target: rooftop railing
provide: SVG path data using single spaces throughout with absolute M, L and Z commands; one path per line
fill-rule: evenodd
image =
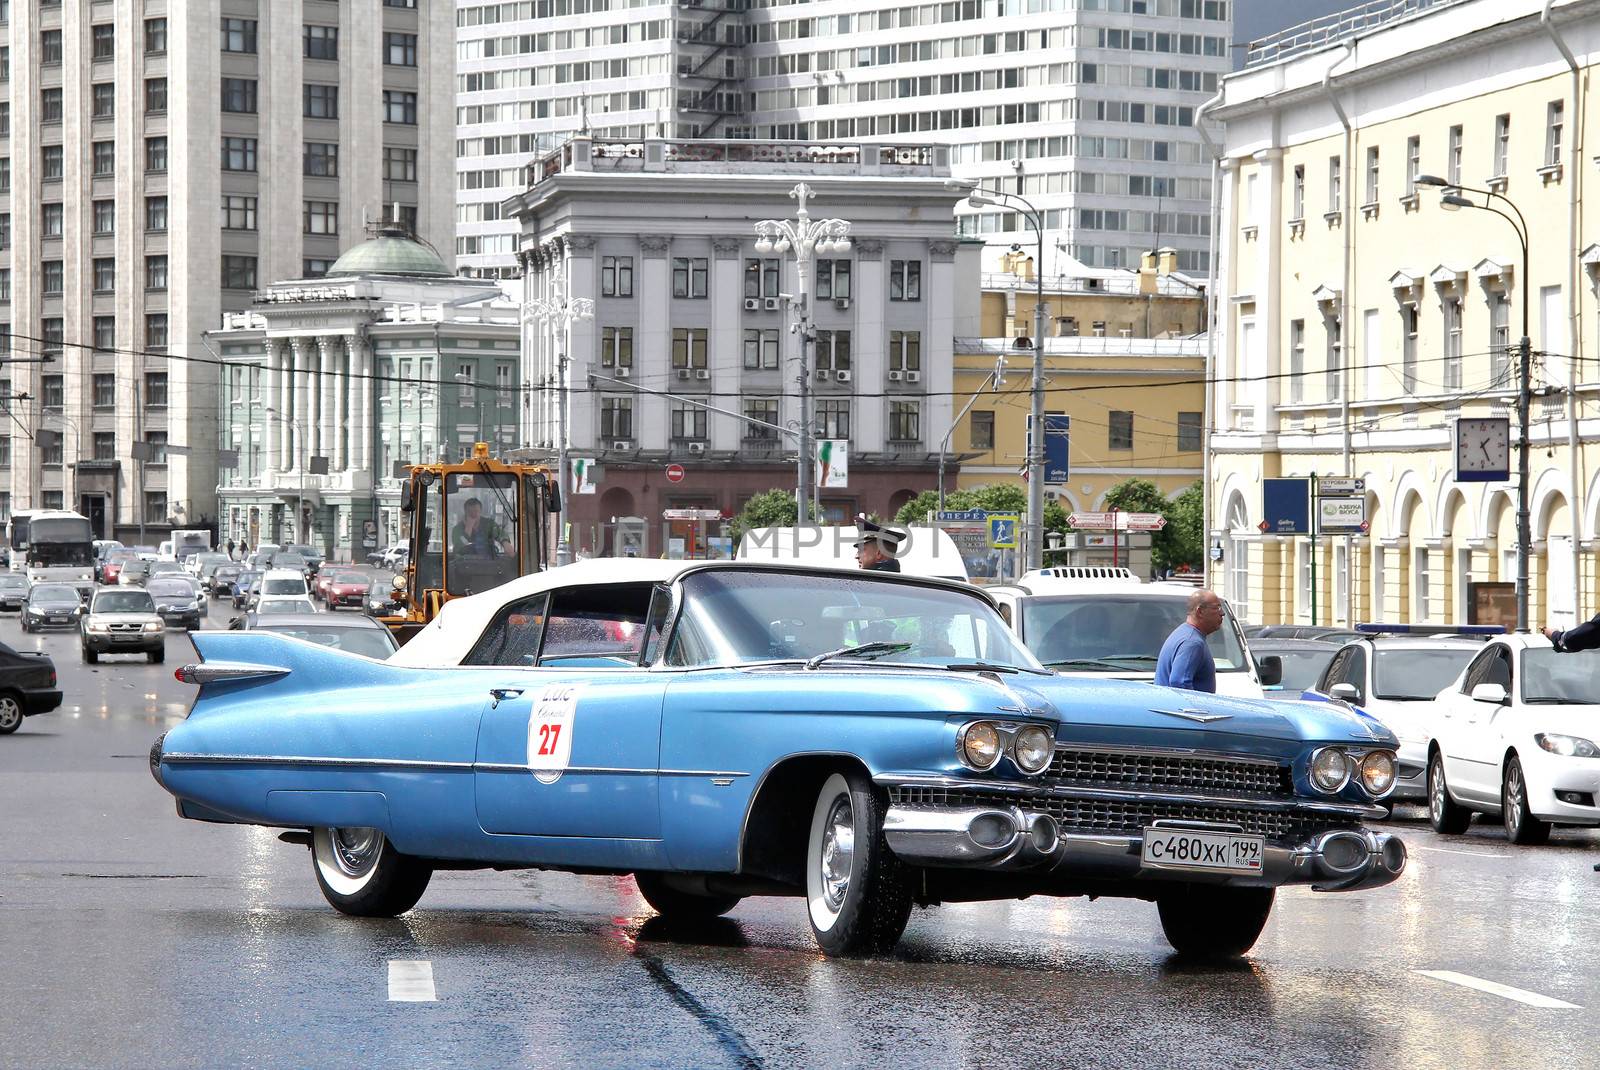
M 1267 64 L 1314 51 L 1350 37 L 1423 13 L 1461 3 L 1466 0 L 1369 0 L 1350 8 L 1301 23 L 1271 36 L 1251 41 L 1248 45 L 1245 68 Z
M 944 177 L 949 175 L 949 147 L 944 145 L 892 145 L 788 141 L 681 139 L 604 140 L 578 136 L 528 166 L 530 187 L 565 172 L 689 172 L 738 174 L 747 168 L 758 173 L 782 173 L 790 169 L 800 173 Z

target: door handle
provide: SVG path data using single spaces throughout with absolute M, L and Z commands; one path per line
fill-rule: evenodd
M 494 688 L 489 691 L 492 698 L 491 708 L 497 708 L 500 702 L 512 698 L 522 696 L 524 688 Z

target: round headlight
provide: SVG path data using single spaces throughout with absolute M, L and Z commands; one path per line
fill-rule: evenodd
M 402 594 L 406 588 L 406 577 L 403 575 L 395 575 L 391 583 L 391 588 L 397 595 Z
M 976 770 L 985 771 L 993 768 L 998 762 L 1002 752 L 1001 736 L 995 725 L 989 722 L 980 721 L 968 724 L 962 731 L 959 742 L 960 756 L 965 763 Z
M 1313 754 L 1310 765 L 1309 775 L 1312 786 L 1322 792 L 1329 794 L 1337 793 L 1348 783 L 1352 773 L 1349 759 L 1342 750 L 1331 747 L 1318 750 Z
M 1368 754 L 1362 759 L 1360 767 L 1360 776 L 1362 784 L 1366 791 L 1375 798 L 1383 797 L 1393 788 L 1396 775 L 1396 763 L 1393 755 L 1386 751 L 1375 751 Z
M 1026 774 L 1034 775 L 1044 771 L 1050 763 L 1053 753 L 1053 736 L 1046 728 L 1036 725 L 1028 725 L 1021 728 L 1014 737 L 1012 748 L 1013 759 L 1018 768 Z

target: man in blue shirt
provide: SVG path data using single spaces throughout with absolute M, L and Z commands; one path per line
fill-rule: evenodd
M 1216 691 L 1215 664 L 1207 643 L 1207 637 L 1221 627 L 1224 617 L 1223 605 L 1214 591 L 1198 589 L 1188 597 L 1186 621 L 1177 627 L 1166 640 L 1159 654 L 1154 683 L 1161 685 L 1212 693 Z

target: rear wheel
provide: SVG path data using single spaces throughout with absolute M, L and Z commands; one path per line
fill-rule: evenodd
M 1450 796 L 1445 776 L 1442 754 L 1436 752 L 1431 756 L 1428 773 L 1429 812 L 1430 824 L 1435 831 L 1442 834 L 1458 835 L 1466 832 L 1471 820 L 1471 812 L 1453 801 Z
M 373 828 L 318 828 L 313 830 L 312 845 L 314 869 L 320 887 L 329 904 L 344 914 L 363 917 L 394 917 L 414 907 L 425 891 L 432 875 L 432 868 L 420 860 L 396 851 L 379 829 Z
M 11 694 L 0 694 L 0 735 L 11 734 L 17 731 L 24 719 L 24 713 L 20 703 L 16 696 Z
M 908 922 L 912 901 L 907 869 L 889 849 L 883 834 L 884 806 L 870 780 L 860 771 L 828 776 L 815 803 L 805 862 L 807 906 L 814 938 L 823 952 L 833 956 L 873 954 L 891 951 Z
M 1164 936 L 1179 955 L 1214 958 L 1238 957 L 1249 951 L 1259 937 L 1269 917 L 1276 891 L 1270 888 L 1233 888 L 1194 884 L 1176 884 L 1164 888 L 1156 900 Z
M 1525 777 L 1518 757 L 1512 756 L 1507 762 L 1503 776 L 1501 799 L 1503 824 L 1510 842 L 1521 845 L 1535 845 L 1547 843 L 1551 832 L 1551 824 L 1541 820 L 1532 814 L 1529 807 Z
M 662 874 L 651 872 L 639 872 L 634 875 L 641 895 L 658 914 L 670 920 L 698 921 L 711 919 L 725 914 L 741 902 L 741 897 L 729 895 L 699 895 L 682 891 L 668 885 Z

